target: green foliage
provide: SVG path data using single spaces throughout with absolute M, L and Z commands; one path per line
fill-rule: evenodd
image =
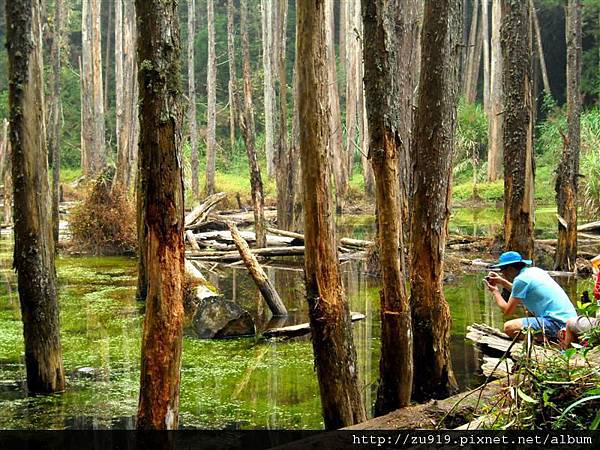
M 486 153 L 488 134 L 488 124 L 486 115 L 481 104 L 477 103 L 466 103 L 462 97 L 458 105 L 457 120 L 457 127 L 455 135 L 454 164 L 453 174 L 458 182 L 463 181 L 466 179 L 472 179 L 473 169 L 478 171 L 478 181 L 484 176 L 485 172 L 481 163 L 483 157 Z

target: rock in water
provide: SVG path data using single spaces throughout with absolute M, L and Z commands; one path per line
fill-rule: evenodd
M 232 301 L 226 300 L 221 297 L 213 297 L 200 302 L 196 311 L 192 319 L 192 328 L 196 337 L 205 339 L 255 335 L 256 331 L 255 324 L 250 314 L 244 309 Z

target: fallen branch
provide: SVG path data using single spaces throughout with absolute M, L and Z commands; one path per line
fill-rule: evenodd
M 301 324 L 277 328 L 268 329 L 263 332 L 263 337 L 268 338 L 281 337 L 285 337 L 289 338 L 302 336 L 310 333 L 310 323 L 303 323 Z M 351 312 L 351 321 L 353 322 L 365 319 L 365 315 L 357 312 Z
M 212 195 L 206 198 L 203 203 L 198 206 L 191 211 L 185 218 L 185 224 L 186 230 L 193 226 L 201 223 L 205 221 L 209 213 L 214 207 L 218 203 L 226 197 L 226 195 L 223 191 Z
M 248 244 L 242 237 L 234 224 L 229 224 L 229 230 L 236 246 L 249 272 L 274 316 L 287 316 L 287 310 L 283 302 L 266 274 L 259 264 L 255 257 L 250 251 Z

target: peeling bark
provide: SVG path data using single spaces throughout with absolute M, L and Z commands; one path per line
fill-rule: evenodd
M 17 272 L 18 288 L 25 346 L 25 362 L 27 377 L 27 390 L 31 393 L 50 393 L 64 390 L 64 373 L 62 360 L 59 327 L 59 310 L 57 298 L 54 258 L 54 244 L 49 209 L 50 199 L 48 181 L 48 168 L 44 111 L 41 15 L 42 4 L 40 0 L 13 0 L 6 3 L 7 45 L 9 64 L 9 97 L 13 192 L 14 196 L 14 267 Z
M 330 164 L 327 149 L 333 137 L 330 128 L 331 124 L 328 108 L 329 57 L 328 16 L 329 0 L 297 2 L 297 48 L 298 68 L 300 150 L 304 191 L 305 262 L 306 293 L 309 306 L 309 316 L 312 332 L 312 341 L 325 425 L 326 429 L 335 429 L 363 421 L 366 417 L 358 384 L 355 348 L 353 344 L 349 308 L 344 295 L 337 260 L 334 225 L 332 219 L 332 201 L 330 187 Z
M 533 143 L 533 120 L 531 58 L 532 54 L 529 1 L 502 0 L 501 6 L 502 10 L 501 38 L 502 54 L 502 86 L 504 102 L 503 124 L 504 172 L 504 212 L 505 250 L 519 251 L 525 258 L 532 258 L 534 249 L 534 166 Z
M 421 68 L 417 109 L 413 127 L 412 163 L 414 184 L 410 199 L 411 219 L 410 273 L 411 283 L 411 298 L 414 340 L 414 375 L 413 398 L 418 401 L 430 398 L 445 398 L 455 386 L 449 348 L 451 317 L 443 292 L 444 256 L 450 210 L 452 154 L 458 96 L 458 68 L 461 33 L 461 0 L 427 0 L 425 4 L 422 35 Z
M 179 27 L 176 0 L 136 0 L 136 12 L 137 16 L 140 101 L 140 177 L 144 180 L 145 190 L 142 194 L 144 210 L 143 225 L 146 231 L 148 285 L 142 345 L 140 393 L 137 420 L 137 429 L 177 429 L 178 419 L 183 313 L 184 243 L 184 211 L 181 157 L 181 126 L 183 119 L 181 96 Z

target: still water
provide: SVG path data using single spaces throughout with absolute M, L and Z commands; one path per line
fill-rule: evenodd
M 11 267 L 12 236 L 5 234 L 0 241 L 0 429 L 78 429 L 133 428 L 139 385 L 139 357 L 144 304 L 135 300 L 135 259 L 120 257 L 58 257 L 57 267 L 60 289 L 61 335 L 67 384 L 67 392 L 50 396 L 27 397 L 24 388 L 23 342 L 15 275 Z M 186 334 L 183 347 L 180 414 L 181 428 L 242 429 L 258 428 L 277 429 L 322 429 L 318 389 L 309 337 L 285 341 L 266 341 L 254 337 L 224 340 L 198 340 Z M 463 275 L 447 285 L 445 291 L 453 319 L 451 349 L 455 374 L 461 389 L 481 383 L 479 352 L 464 338 L 467 324 L 480 321 L 498 327 L 504 319 L 484 290 L 480 275 Z M 358 359 L 359 373 L 367 411 L 371 412 L 375 400 L 380 342 L 378 280 L 367 275 L 362 261 L 353 261 L 342 264 L 343 280 L 351 310 L 365 314 L 367 319 L 352 324 Z M 226 297 L 234 300 L 250 311 L 260 332 L 268 325 L 270 314 L 245 269 L 218 265 L 205 275 Z M 288 324 L 308 321 L 300 262 L 289 261 L 287 267 L 267 269 L 290 313 Z M 487 233 L 500 220 L 496 210 L 477 213 L 467 210 L 455 216 L 450 228 L 455 232 Z M 340 235 L 357 238 L 371 238 L 374 230 L 372 217 L 347 217 L 339 222 Z M 478 222 L 474 214 L 486 218 Z M 578 289 L 588 287 L 585 281 Z

